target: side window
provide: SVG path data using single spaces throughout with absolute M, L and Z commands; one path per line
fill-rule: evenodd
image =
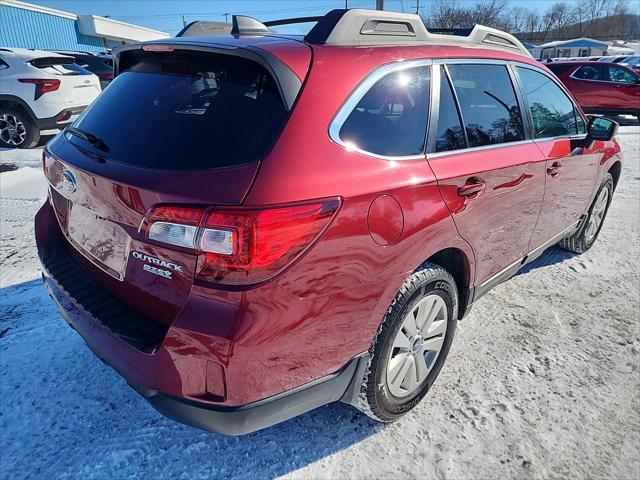
M 562 74 L 568 70 L 572 67 L 569 63 L 569 65 L 564 64 L 562 65 L 556 65 L 550 64 L 546 66 L 552 71 L 552 72 L 558 76 Z
M 0 70 L 8 69 L 9 67 L 9 66 L 4 60 L 0 58 Z
M 399 156 L 418 155 L 423 153 L 428 115 L 430 76 L 429 67 L 418 67 L 390 73 L 378 80 L 360 100 L 342 125 L 338 134 L 341 141 L 361 150 L 380 155 L 391 156 Z
M 468 141 L 468 146 L 471 147 L 511 142 L 525 139 L 521 114 L 506 66 L 502 65 L 450 65 L 448 68 L 460 106 Z
M 534 125 L 534 138 L 546 138 L 560 136 L 573 135 L 579 132 L 576 122 L 576 114 L 582 123 L 582 130 L 584 130 L 584 125 L 580 116 L 575 112 L 573 103 L 560 87 L 553 82 L 550 78 L 543 74 L 527 68 L 517 67 L 533 119 Z
M 636 84 L 636 77 L 632 73 L 625 69 L 618 66 L 610 65 L 608 66 L 609 74 L 609 80 L 613 82 L 625 84 Z
M 574 78 L 586 80 L 597 81 L 608 81 L 608 76 L 606 70 L 606 66 L 602 65 L 583 65 L 576 70 L 572 75 Z
M 440 92 L 438 120 L 435 147 L 436 152 L 448 151 L 465 148 L 465 140 L 460 117 L 455 102 L 451 86 L 444 70 L 441 66 L 440 69 Z

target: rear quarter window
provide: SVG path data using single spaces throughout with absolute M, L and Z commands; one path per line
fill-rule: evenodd
M 258 160 L 264 157 L 277 138 L 288 116 L 274 80 L 264 68 L 255 62 L 235 56 L 200 52 L 174 52 L 170 53 L 142 52 L 136 62 L 130 64 L 72 126 L 99 137 L 108 147 L 106 157 L 118 162 L 148 168 L 167 170 L 209 169 L 233 166 Z M 69 141 L 90 148 L 82 139 L 68 135 Z
M 428 114 L 430 77 L 429 67 L 415 67 L 387 74 L 377 81 L 364 95 L 348 115 L 339 130 L 339 140 L 348 147 L 383 156 L 407 156 L 423 154 Z

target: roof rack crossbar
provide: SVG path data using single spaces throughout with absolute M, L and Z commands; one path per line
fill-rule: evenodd
M 297 24 L 306 23 L 317 22 L 321 20 L 324 16 L 310 16 L 308 17 L 300 17 L 287 19 L 283 19 L 263 22 L 264 25 L 268 27 L 283 25 Z

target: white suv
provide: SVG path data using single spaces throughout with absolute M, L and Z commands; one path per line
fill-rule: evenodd
M 75 63 L 73 58 L 45 51 L 14 48 L 0 48 L 0 147 L 17 148 L 31 148 L 38 143 L 41 130 L 61 129 L 72 122 L 100 93 L 101 89 L 98 77 Z

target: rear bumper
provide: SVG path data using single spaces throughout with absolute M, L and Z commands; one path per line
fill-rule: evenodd
M 226 340 L 206 330 L 213 324 L 201 321 L 201 315 L 190 315 L 192 326 L 178 320 L 170 327 L 158 324 L 123 304 L 94 281 L 70 256 L 69 247 L 62 238 L 50 205 L 46 203 L 36 216 L 36 239 L 43 268 L 43 284 L 68 324 L 77 332 L 96 355 L 120 374 L 130 386 L 148 400 L 160 413 L 186 424 L 221 434 L 238 435 L 261 429 L 334 401 L 355 402 L 368 360 L 366 353 L 342 361 L 327 374 L 321 371 L 312 382 L 307 374 L 287 368 L 288 377 L 284 384 L 282 372 L 266 373 L 269 369 L 262 369 L 263 355 L 259 350 L 234 343 L 228 348 L 233 352 L 224 359 L 217 356 L 214 345 L 227 350 Z M 215 304 L 206 303 L 210 321 L 222 323 L 222 312 L 215 310 Z M 232 396 L 229 402 L 229 391 L 249 392 L 253 397 Z M 319 368 L 317 360 L 297 368 Z M 271 393 L 263 393 L 266 384 Z
M 68 306 L 68 302 L 73 302 L 72 298 L 64 293 L 53 278 L 43 272 L 43 284 L 64 318 L 71 327 L 79 333 L 87 345 L 103 362 L 116 370 L 127 382 L 130 386 L 146 399 L 162 415 L 185 424 L 208 431 L 225 435 L 244 435 L 279 423 L 329 403 L 341 400 L 352 404 L 356 401 L 361 383 L 369 358 L 367 353 L 355 357 L 336 373 L 266 399 L 239 406 L 220 406 L 171 395 L 149 388 L 128 377 L 127 372 L 115 366 L 86 333 L 78 318 Z
M 79 115 L 85 110 L 87 106 L 80 106 L 62 110 L 62 111 L 52 117 L 37 119 L 39 118 L 33 118 L 36 125 L 40 130 L 61 129 L 74 122 Z

